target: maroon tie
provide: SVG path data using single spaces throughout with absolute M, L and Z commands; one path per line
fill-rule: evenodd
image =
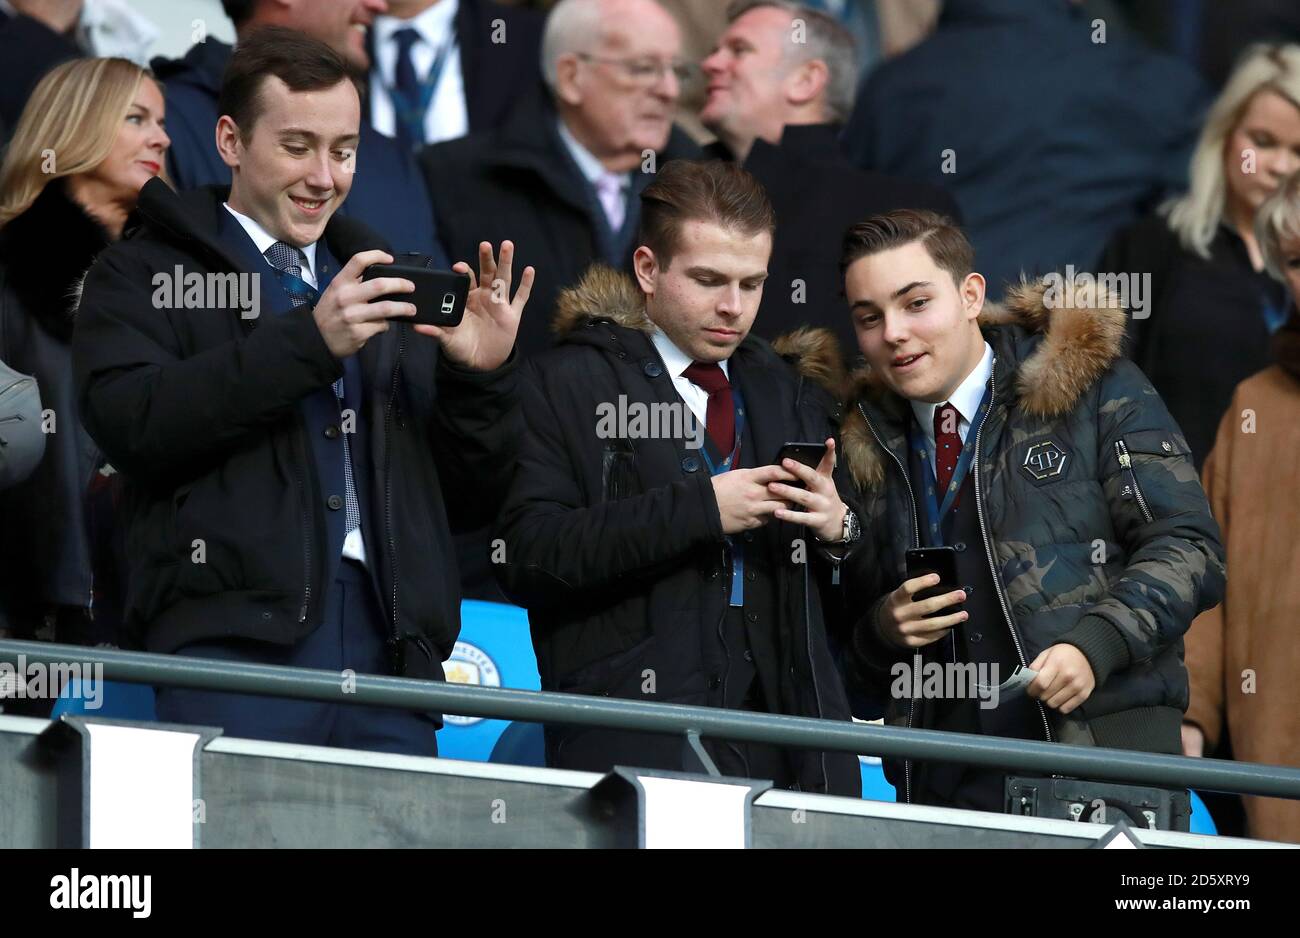
M 706 426 L 708 434 L 717 449 L 724 457 L 730 455 L 735 445 L 734 413 L 731 389 L 728 379 L 717 363 L 704 363 L 694 362 L 683 371 L 684 376 L 708 393 L 708 402 L 706 414 Z
M 959 413 L 950 403 L 944 403 L 935 409 L 933 417 L 934 423 L 935 455 L 935 472 L 938 485 L 936 496 L 938 502 L 942 503 L 950 486 L 955 468 L 961 454 L 962 444 L 958 431 Z

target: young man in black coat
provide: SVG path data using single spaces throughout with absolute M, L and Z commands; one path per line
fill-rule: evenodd
M 416 307 L 389 296 L 412 291 L 411 281 L 395 278 L 361 279 L 365 268 L 393 260 L 375 233 L 335 213 L 349 192 L 360 123 L 360 99 L 341 58 L 328 47 L 293 31 L 266 29 L 241 43 L 225 76 L 217 145 L 233 177 L 230 190 L 205 189 L 179 196 L 156 179 L 141 190 L 138 230 L 101 254 L 86 278 L 74 339 L 74 360 L 86 428 L 127 481 L 128 626 L 150 651 L 252 662 L 439 679 L 459 631 L 459 596 L 450 527 L 485 524 L 501 496 L 513 461 L 516 411 L 512 347 L 533 274 L 526 269 L 511 303 L 511 244 L 502 244 L 499 267 L 488 244 L 481 245 L 479 286 L 472 286 L 463 323 L 453 330 L 405 323 Z M 171 722 L 219 725 L 234 736 L 434 755 L 436 715 L 160 688 L 158 715 Z
M 667 163 L 644 194 L 634 281 L 607 268 L 596 268 L 562 297 L 554 324 L 559 346 L 530 361 L 524 394 L 526 426 L 518 467 L 499 525 L 505 558 L 497 570 L 508 593 L 528 608 L 543 689 L 845 720 L 850 712 L 828 641 L 820 586 L 836 566 L 822 552 L 842 554 L 857 534 L 856 519 L 839 498 L 832 476 L 837 347 L 825 331 L 803 331 L 776 347 L 750 335 L 766 276 L 774 222 L 769 202 L 754 177 L 730 163 Z M 723 774 L 772 779 L 778 786 L 857 796 L 860 790 L 856 757 L 707 739 L 704 746 Z M 547 764 L 599 772 L 616 764 L 686 770 L 680 738 L 555 725 L 547 727 Z M 829 450 L 815 470 L 777 457 L 784 442 L 825 442 Z

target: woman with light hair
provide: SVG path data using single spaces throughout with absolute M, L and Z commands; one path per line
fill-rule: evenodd
M 91 644 L 113 640 L 118 589 L 105 533 L 111 530 L 111 471 L 80 424 L 71 357 L 74 306 L 80 281 L 100 250 L 120 237 L 144 183 L 162 172 L 169 139 L 164 129 L 164 97 L 149 72 L 124 59 L 78 59 L 56 67 L 40 81 L 24 109 L 0 169 L 0 359 L 19 372 L 36 377 L 45 410 L 41 420 L 48 439 L 41 462 L 24 482 L 0 494 L 0 629 L 23 636 Z
M 1269 337 L 1284 323 L 1288 304 L 1283 286 L 1267 275 L 1253 226 L 1258 208 L 1300 164 L 1300 45 L 1260 45 L 1247 50 L 1209 113 L 1190 163 L 1189 192 L 1116 236 L 1099 265 L 1101 275 L 1121 275 L 1129 290 L 1130 356 L 1143 368 L 1184 431 L 1197 466 L 1202 465 L 1215 438 L 1217 424 L 1237 384 L 1267 365 Z
M 1186 663 L 1190 678 L 1190 702 L 1183 729 L 1184 754 L 1198 756 L 1212 750 L 1229 733 L 1235 759 L 1279 765 L 1300 765 L 1300 684 L 1300 647 L 1295 634 L 1300 615 L 1300 540 L 1295 536 L 1300 523 L 1300 315 L 1300 171 L 1287 179 L 1256 213 L 1255 234 L 1267 270 L 1291 289 L 1290 319 L 1271 338 L 1273 365 L 1242 382 L 1236 389 L 1203 472 L 1203 483 L 1221 528 L 1229 573 L 1224 602 L 1195 619 L 1186 637 Z M 1249 836 L 1300 843 L 1300 801 L 1254 797 L 1244 799 Z

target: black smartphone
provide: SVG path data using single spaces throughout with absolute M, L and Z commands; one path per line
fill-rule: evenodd
M 779 449 L 774 465 L 780 466 L 788 458 L 815 470 L 820 464 L 826 453 L 827 447 L 825 443 L 796 442 L 786 442 Z M 802 481 L 795 481 L 787 483 L 793 487 L 802 488 L 806 487 Z
M 956 550 L 951 546 L 909 549 L 905 555 L 907 575 L 908 580 L 931 574 L 938 574 L 941 581 L 935 586 L 922 589 L 913 596 L 914 601 L 926 599 L 960 589 L 956 566 Z M 961 610 L 961 604 L 956 604 L 926 616 L 932 618 L 951 614 Z
M 432 258 L 421 254 L 409 253 L 395 255 L 393 264 L 369 266 L 363 274 L 363 281 L 386 277 L 402 278 L 412 281 L 415 286 L 414 293 L 384 295 L 373 301 L 388 300 L 413 303 L 417 310 L 416 316 L 403 319 L 408 322 L 454 328 L 462 322 L 471 278 L 466 274 L 432 269 Z

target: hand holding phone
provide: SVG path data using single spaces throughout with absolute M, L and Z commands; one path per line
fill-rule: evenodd
M 392 264 L 373 264 L 365 270 L 362 279 L 368 281 L 384 278 L 400 278 L 414 283 L 414 292 L 376 297 L 376 302 L 388 300 L 401 300 L 416 306 L 416 315 L 407 319 L 412 323 L 450 328 L 459 325 L 463 319 L 466 301 L 470 288 L 470 278 L 467 274 L 432 269 L 432 259 L 424 255 L 409 253 L 396 255 Z
M 880 607 L 876 624 L 881 636 L 897 647 L 919 648 L 942 639 L 951 629 L 968 620 L 969 614 L 959 608 L 966 598 L 965 592 L 955 587 L 957 580 L 955 552 L 951 547 L 910 550 L 907 554 L 908 579 L 893 592 Z

